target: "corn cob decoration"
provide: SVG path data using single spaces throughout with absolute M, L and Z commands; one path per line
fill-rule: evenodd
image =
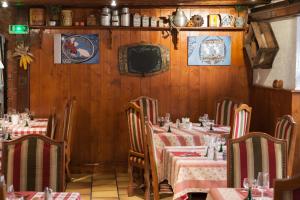
M 19 43 L 21 44 L 18 44 L 13 55 L 14 57 L 18 57 L 19 55 L 19 66 L 24 68 L 24 70 L 27 70 L 28 67 L 33 60 L 33 54 L 29 52 L 29 46 L 25 46 L 24 43 Z

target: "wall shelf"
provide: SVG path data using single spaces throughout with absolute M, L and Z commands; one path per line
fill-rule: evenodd
M 32 30 L 39 30 L 40 38 L 42 42 L 42 38 L 43 32 L 45 30 L 107 30 L 110 32 L 109 41 L 109 48 L 113 47 L 112 46 L 112 31 L 115 30 L 123 30 L 144 31 L 158 31 L 167 32 L 163 37 L 165 38 L 170 36 L 171 34 L 172 38 L 172 41 L 174 45 L 175 49 L 178 49 L 177 45 L 179 38 L 179 33 L 182 31 L 216 31 L 214 32 L 223 31 L 229 32 L 236 31 L 245 31 L 246 29 L 247 28 L 227 27 L 178 27 L 178 29 L 172 29 L 171 31 L 170 27 L 137 27 L 107 26 L 30 26 L 28 27 Z
M 127 27 L 117 26 L 119 27 L 113 26 L 29 26 L 30 29 L 98 29 L 102 30 L 106 29 L 115 30 L 132 30 L 151 31 L 168 31 L 171 29 L 168 27 Z M 226 27 L 180 27 L 180 31 L 244 31 L 245 29 L 246 28 Z

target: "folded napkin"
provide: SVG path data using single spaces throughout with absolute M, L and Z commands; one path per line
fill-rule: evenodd
M 30 126 L 30 128 L 46 128 L 46 126 L 37 125 L 34 125 Z

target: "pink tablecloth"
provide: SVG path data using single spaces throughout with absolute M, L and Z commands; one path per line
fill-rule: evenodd
M 232 188 L 214 188 L 209 191 L 209 192 L 206 200 L 243 200 L 247 197 L 248 193 L 248 192 L 242 189 Z M 264 199 L 266 200 L 271 199 L 269 200 L 273 199 L 273 189 L 270 189 L 264 193 Z M 255 190 L 253 190 L 252 195 L 252 197 L 260 197 L 261 195 L 261 193 L 259 191 Z
M 164 159 L 163 158 L 163 152 L 166 147 L 173 146 L 194 146 L 192 147 L 204 145 L 204 135 L 214 135 L 224 137 L 228 135 L 230 131 L 230 127 L 224 127 L 220 126 L 212 128 L 215 130 L 211 131 L 210 132 L 209 128 L 204 127 L 200 127 L 199 124 L 194 124 L 192 129 L 182 129 L 176 128 L 175 124 L 171 124 L 171 133 L 167 132 L 169 126 L 161 127 L 154 125 L 154 131 L 153 142 L 155 146 L 156 156 L 157 162 L 157 166 L 159 170 L 159 181 L 163 181 L 165 177 L 163 176 L 162 171 Z
M 67 192 L 52 192 L 53 200 L 81 200 L 80 195 L 81 194 L 72 192 L 73 193 Z M 44 199 L 44 192 L 15 192 L 17 193 L 13 193 L 18 197 L 19 197 L 23 196 L 25 200 L 40 200 Z
M 226 187 L 227 183 L 226 170 L 226 161 L 220 160 L 216 161 L 212 160 L 207 160 L 207 158 L 202 156 L 205 154 L 206 147 L 171 147 L 165 149 L 164 156 L 164 170 L 162 175 L 168 180 L 173 189 L 174 195 L 173 199 L 180 199 L 190 192 L 208 192 L 209 188 L 213 188 Z

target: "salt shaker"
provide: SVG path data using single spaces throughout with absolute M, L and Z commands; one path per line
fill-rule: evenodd
M 53 200 L 52 191 L 50 188 L 46 187 L 44 192 L 45 196 L 45 200 Z

